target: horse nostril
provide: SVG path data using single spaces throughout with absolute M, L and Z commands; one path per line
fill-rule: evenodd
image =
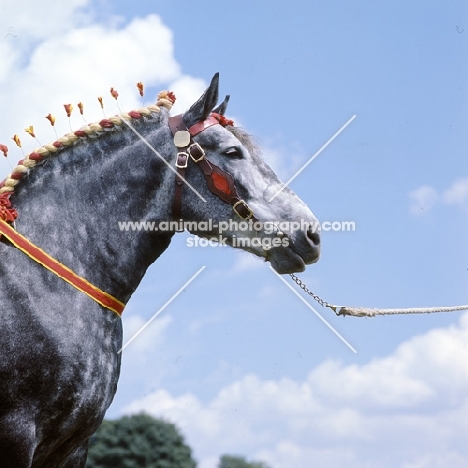
M 314 230 L 310 228 L 309 228 L 307 232 L 307 236 L 308 238 L 314 245 L 318 246 L 320 243 L 320 235 Z

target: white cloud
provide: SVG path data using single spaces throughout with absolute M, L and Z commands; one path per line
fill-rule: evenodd
M 433 330 L 405 342 L 389 355 L 362 365 L 346 365 L 333 361 L 326 361 L 311 371 L 304 381 L 288 379 L 264 380 L 255 375 L 247 375 L 221 389 L 212 400 L 204 402 L 191 393 L 175 396 L 164 390 L 159 390 L 127 406 L 122 412 L 131 413 L 144 410 L 156 416 L 163 416 L 175 422 L 182 429 L 204 468 L 214 468 L 216 457 L 223 453 L 241 453 L 253 459 L 263 459 L 276 468 L 309 467 L 312 459 L 315 467 L 391 467 L 395 466 L 420 467 L 467 466 L 468 460 L 465 437 L 468 427 L 468 314 L 464 314 L 457 325 Z
M 449 204 L 458 204 L 460 205 L 468 201 L 468 177 L 465 177 L 454 182 L 451 187 L 444 192 L 442 196 L 444 203 Z
M 440 194 L 432 186 L 426 185 L 420 187 L 414 190 L 409 193 L 410 205 L 410 213 L 417 215 L 425 213 L 429 211 L 440 201 L 447 205 L 456 205 L 468 208 L 468 177 L 464 177 L 453 182 L 451 186 Z
M 90 20 L 89 15 L 85 13 L 84 7 L 89 6 L 92 2 L 89 0 L 69 0 L 59 3 L 54 0 L 42 0 L 38 2 L 34 0 L 2 0 L 0 8 L 0 37 L 7 36 L 6 38 L 10 41 L 14 40 L 24 46 L 33 41 L 39 41 L 66 31 L 72 26 L 85 24 Z
M 430 210 L 438 200 L 439 196 L 437 192 L 432 186 L 424 185 L 415 190 L 414 190 L 409 193 L 410 203 L 410 213 L 416 215 L 421 214 Z
M 142 81 L 148 86 L 160 86 L 180 76 L 180 68 L 173 56 L 172 33 L 157 16 L 153 15 L 143 19 L 135 19 L 122 29 L 107 30 L 104 26 L 96 24 L 85 28 L 73 29 L 63 34 L 49 38 L 36 46 L 27 65 L 23 68 L 13 70 L 9 81 L 10 93 L 1 95 L 4 101 L 3 108 L 13 109 L 13 121 L 7 128 L 11 131 L 20 132 L 23 126 L 33 123 L 46 133 L 48 122 L 42 117 L 50 111 L 58 117 L 57 125 L 62 127 L 62 132 L 67 131 L 68 124 L 63 108 L 63 103 L 75 103 L 82 101 L 85 105 L 85 117 L 91 121 L 103 118 L 97 100 L 98 96 L 104 96 L 105 110 L 110 116 L 119 111 L 110 95 L 109 88 L 113 85 L 120 94 L 119 101 L 125 109 L 140 105 L 135 82 Z M 72 118 L 72 124 L 77 127 L 84 124 L 76 111 Z
M 11 33 L 0 46 L 2 57 L 2 68 L 0 72 L 0 108 L 9 118 L 3 120 L 0 142 L 9 145 L 12 163 L 23 157 L 10 138 L 16 133 L 20 136 L 26 153 L 39 145 L 22 130 L 32 124 L 41 143 L 47 143 L 55 139 L 54 133 L 45 117 L 49 112 L 57 117 L 56 127 L 59 136 L 69 131 L 69 123 L 62 104 L 71 103 L 76 107 L 71 119 L 71 128 L 78 128 L 84 123 L 76 108 L 77 102 L 82 101 L 85 107 L 85 117 L 88 122 L 100 120 L 103 116 L 96 97 L 103 95 L 106 115 L 115 115 L 119 110 L 109 91 L 112 85 L 119 93 L 119 105 L 123 112 L 143 105 L 135 84 L 141 80 L 146 86 L 145 105 L 154 102 L 156 93 L 174 84 L 180 99 L 179 106 L 184 109 L 199 97 L 204 87 L 204 81 L 183 74 L 180 65 L 174 58 L 173 32 L 155 15 L 132 19 L 128 24 L 118 27 L 111 21 L 105 24 L 95 21 L 91 15 L 90 2 L 86 0 L 74 0 L 59 4 L 50 0 L 39 2 L 21 0 L 17 2 L 9 1 L 0 8 L 0 31 Z M 9 169 L 2 157 L 4 175 Z
M 173 108 L 173 114 L 175 115 L 183 112 L 189 108 L 192 103 L 202 95 L 208 84 L 203 80 L 184 75 L 174 81 L 170 85 L 170 89 L 174 92 L 177 97 L 177 100 Z

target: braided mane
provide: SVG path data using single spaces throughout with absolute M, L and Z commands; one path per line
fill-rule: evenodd
M 62 149 L 73 145 L 80 140 L 87 138 L 100 136 L 107 130 L 125 125 L 124 122 L 151 116 L 152 113 L 159 113 L 162 107 L 169 110 L 172 108 L 175 98 L 172 92 L 163 91 L 158 94 L 158 99 L 156 103 L 142 108 L 108 118 L 103 119 L 98 122 L 83 126 L 78 130 L 74 132 L 70 132 L 63 136 L 53 143 L 42 146 L 29 153 L 26 157 L 18 162 L 17 166 L 13 168 L 12 172 L 0 183 L 0 195 L 7 196 L 11 195 L 22 178 L 29 170 L 44 159 L 58 152 Z

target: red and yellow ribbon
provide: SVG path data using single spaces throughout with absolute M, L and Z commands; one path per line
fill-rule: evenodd
M 20 234 L 4 220 L 0 219 L 0 235 L 4 235 L 13 245 L 22 251 L 32 259 L 70 284 L 78 290 L 87 295 L 102 306 L 114 312 L 120 317 L 126 305 L 114 297 L 95 286 L 49 255 Z

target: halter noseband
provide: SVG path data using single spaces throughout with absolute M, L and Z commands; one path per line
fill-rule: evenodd
M 216 195 L 222 200 L 232 205 L 233 209 L 238 216 L 243 219 L 257 221 L 252 211 L 246 202 L 240 198 L 236 189 L 233 177 L 228 173 L 206 159 L 204 150 L 198 143 L 193 141 L 193 137 L 211 126 L 219 124 L 224 126 L 233 124 L 234 123 L 220 114 L 212 113 L 206 120 L 198 122 L 188 129 L 183 121 L 183 115 L 179 115 L 169 118 L 169 126 L 174 137 L 174 143 L 178 150 L 175 164 L 177 171 L 173 209 L 173 216 L 176 221 L 180 218 L 182 195 L 185 173 L 190 158 L 203 171 L 207 185 L 210 191 Z

